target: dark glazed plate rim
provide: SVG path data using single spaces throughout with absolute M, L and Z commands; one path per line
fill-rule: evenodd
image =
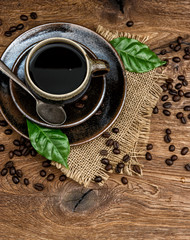
M 106 85 L 108 85 L 108 89 L 106 89 L 106 95 L 104 100 L 105 106 L 102 115 L 92 117 L 84 123 L 78 126 L 72 128 L 64 129 L 64 131 L 68 136 L 70 141 L 70 145 L 74 146 L 86 143 L 98 137 L 112 125 L 120 114 L 126 98 L 126 73 L 122 62 L 116 50 L 101 36 L 95 32 L 85 27 L 76 24 L 68 23 L 57 23 L 51 23 L 40 25 L 25 32 L 14 40 L 7 48 L 2 55 L 2 60 L 10 69 L 14 63 L 14 59 L 18 57 L 19 53 L 22 49 L 22 45 L 15 47 L 15 43 L 22 42 L 26 45 L 30 43 L 38 38 L 38 41 L 51 37 L 52 34 L 69 38 L 70 40 L 74 36 L 74 40 L 81 42 L 93 51 L 97 57 L 108 61 L 111 65 L 111 69 L 107 77 Z M 1 111 L 3 116 L 12 127 L 16 131 L 24 137 L 28 138 L 25 119 L 20 120 L 18 116 L 20 113 L 18 109 L 19 114 L 15 115 L 6 109 L 7 105 L 9 108 L 12 104 L 6 102 L 6 98 L 10 101 L 10 91 L 7 87 L 7 82 L 3 77 L 0 86 L 1 97 L 0 98 Z M 16 106 L 14 106 L 12 110 L 15 110 Z M 11 53 L 13 57 L 10 58 Z

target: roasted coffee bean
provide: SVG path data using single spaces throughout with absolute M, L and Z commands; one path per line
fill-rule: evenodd
M 183 124 L 187 124 L 185 123 L 187 122 L 185 117 L 182 117 L 181 119 L 181 123 Z
M 183 80 L 182 83 L 183 86 L 188 86 L 188 81 L 187 80 Z
M 102 158 L 101 161 L 102 164 L 107 165 L 109 164 L 109 159 L 105 158 Z
M 86 101 L 88 99 L 88 95 L 86 94 L 82 96 L 84 97 L 81 98 L 81 101 Z
M 137 165 L 133 165 L 133 171 L 134 171 L 139 174 L 141 174 L 141 170 L 139 166 Z
M 27 187 L 28 186 L 30 182 L 29 182 L 28 178 L 24 178 L 24 183 Z
M 133 21 L 129 21 L 126 23 L 127 27 L 131 27 L 135 24 L 134 23 Z
M 187 117 L 188 117 L 189 120 L 190 118 L 190 114 L 189 113 Z
M 34 189 L 36 189 L 38 191 L 43 191 L 45 187 L 44 186 L 44 185 L 40 183 L 37 183 L 33 185 Z
M 185 47 L 184 50 L 186 52 L 190 52 L 190 48 L 189 47 Z
M 38 18 L 36 17 L 38 17 L 36 12 L 31 12 L 30 15 L 31 19 L 35 19 L 34 20 Z
M 96 111 L 94 115 L 96 116 L 100 116 L 102 114 L 102 110 L 100 109 L 97 111 Z
M 167 90 L 167 84 L 163 84 L 162 86 L 161 84 L 161 88 L 163 89 L 163 92 L 166 92 Z
M 184 111 L 190 111 L 190 105 L 188 105 L 184 107 Z
M 110 137 L 110 133 L 108 132 L 104 132 L 102 135 L 102 137 L 107 138 L 109 138 Z
M 176 45 L 174 48 L 174 51 L 177 52 L 181 49 L 181 46 L 180 45 Z
M 0 26 L 1 26 L 3 22 L 1 18 L 0 21 Z
M 148 161 L 152 160 L 152 156 L 151 153 L 147 152 L 145 155 L 146 160 L 150 160 Z
M 171 78 L 169 78 L 165 80 L 167 84 L 168 83 L 169 85 L 169 83 L 173 83 L 174 80 Z
M 128 181 L 126 177 L 122 177 L 121 180 L 121 181 L 124 185 L 128 184 Z
M 177 40 L 178 44 L 181 44 L 183 39 L 181 36 L 178 36 Z
M 30 151 L 30 155 L 33 157 L 37 155 L 37 151 L 35 149 L 31 149 Z
M 188 171 L 190 171 L 190 164 L 187 164 L 183 167 Z
M 9 153 L 9 157 L 11 160 L 14 156 L 14 153 L 15 152 L 11 151 Z
M 47 176 L 46 175 L 46 171 L 45 170 L 41 170 L 40 172 L 40 176 L 43 177 Z
M 26 140 L 22 135 L 20 138 L 20 144 L 23 145 L 25 144 Z
M 179 93 L 174 89 L 170 89 L 169 92 L 170 95 L 177 95 Z
M 182 60 L 178 57 L 174 57 L 172 58 L 173 62 L 178 63 Z
M 172 113 L 168 110 L 163 110 L 163 114 L 166 116 L 170 116 L 171 114 Z
M 21 30 L 25 27 L 24 26 L 23 24 L 18 24 L 16 28 L 18 29 L 16 30 Z
M 18 177 L 17 176 L 13 176 L 12 179 L 13 183 L 18 184 L 20 181 Z
M 184 94 L 183 90 L 179 90 L 178 93 L 179 96 L 182 97 L 184 96 Z
M 21 15 L 20 18 L 22 21 L 27 21 L 28 19 L 29 18 L 25 15 Z
M 163 101 L 169 100 L 168 99 L 168 95 L 163 95 L 161 99 Z
M 31 143 L 28 139 L 25 144 L 25 146 L 29 148 L 30 147 L 32 147 Z
M 104 156 L 108 155 L 108 151 L 104 149 L 105 150 L 101 150 L 100 153 L 100 155 Z
M 4 120 L 0 120 L 0 126 L 5 127 L 9 124 Z
M 174 49 L 174 44 L 171 44 L 168 46 L 172 49 Z
M 165 131 L 165 133 L 169 135 L 170 133 L 171 135 L 171 129 L 167 128 Z
M 160 53 L 161 55 L 165 55 L 167 53 L 166 49 L 164 49 L 160 51 Z
M 171 159 L 167 159 L 166 158 L 165 163 L 169 166 L 173 165 L 173 161 Z
M 122 159 L 125 163 L 129 161 L 130 160 L 130 156 L 127 154 L 125 155 L 124 155 L 123 159 Z
M 159 110 L 157 106 L 156 105 L 153 109 L 153 114 L 158 114 Z
M 153 149 L 153 145 L 151 144 L 147 144 L 146 149 L 148 150 L 152 150 Z
M 184 60 L 190 60 L 190 55 L 185 54 L 183 57 Z
M 183 147 L 181 151 L 181 155 L 185 155 L 189 152 L 189 148 L 187 147 Z
M 176 161 L 178 159 L 177 155 L 172 155 L 171 158 L 172 161 Z
M 120 150 L 118 148 L 114 148 L 113 151 L 114 154 L 120 154 Z
M 187 98 L 190 98 L 190 92 L 187 92 L 183 95 Z
M 59 179 L 61 182 L 66 180 L 67 179 L 66 175 L 62 174 L 59 178 Z
M 13 141 L 14 146 L 15 145 L 16 146 L 20 146 L 20 141 L 16 139 Z
M 17 30 L 16 26 L 11 26 L 9 29 L 9 31 L 13 33 L 14 32 Z
M 178 91 L 182 86 L 182 84 L 181 83 L 177 83 L 175 86 L 175 87 Z
M 162 66 L 167 66 L 169 64 L 169 60 L 168 59 L 163 59 L 163 61 L 167 62 Z
M 16 149 L 16 150 L 13 151 L 14 155 L 19 156 L 23 155 L 22 154 L 21 151 Z
M 16 170 L 16 175 L 20 178 L 22 178 L 23 174 L 23 173 L 21 169 L 17 169 L 19 170 Z
M 98 183 L 102 181 L 102 177 L 100 176 L 96 176 L 94 179 L 94 181 Z
M 12 129 L 7 129 L 3 132 L 7 135 L 11 135 L 13 131 Z
M 30 152 L 30 149 L 26 147 L 26 149 L 25 147 L 22 151 L 22 155 L 24 156 L 28 156 Z
M 113 142 L 113 147 L 116 149 L 120 148 L 119 147 L 119 143 L 116 141 Z
M 77 102 L 76 104 L 75 102 L 75 107 L 79 109 L 83 109 L 85 105 L 84 104 L 84 103 Z
M 0 144 L 0 152 L 3 152 L 5 150 L 5 146 L 2 144 Z
M 1 171 L 1 175 L 4 176 L 8 173 L 8 169 L 7 168 L 3 168 Z
M 183 75 L 179 75 L 178 78 L 178 80 L 182 81 L 185 80 L 185 76 Z
M 50 167 L 51 165 L 51 161 L 50 160 L 46 160 L 42 162 L 42 166 L 46 168 L 46 167 Z
M 110 164 L 109 164 L 105 166 L 105 170 L 108 171 L 112 170 L 113 168 L 114 167 Z
M 165 102 L 163 105 L 163 107 L 167 109 L 171 108 L 172 105 L 171 102 Z M 178 94 L 177 96 L 179 97 Z
M 25 145 L 20 145 L 19 148 L 20 151 L 23 151 L 25 149 Z
M 52 173 L 47 176 L 47 181 L 53 181 L 55 177 L 56 176 Z
M 7 163 L 3 166 L 6 168 L 10 168 L 14 166 L 14 165 L 13 161 L 10 161 L 6 162 Z
M 174 95 L 172 98 L 173 101 L 176 102 L 180 101 L 181 99 L 182 98 L 178 95 Z
M 164 137 L 164 141 L 167 143 L 170 143 L 171 141 L 171 137 L 169 135 L 165 135 Z
M 9 170 L 10 175 L 15 175 L 16 174 L 16 170 L 15 167 L 11 167 Z
M 168 84 L 167 85 L 167 89 L 169 90 L 173 89 L 173 85 L 174 84 L 170 83 Z
M 106 142 L 106 146 L 112 146 L 114 142 L 114 140 L 112 139 L 108 139 Z
M 119 168 L 116 166 L 115 168 L 115 172 L 118 174 L 122 173 L 121 172 L 121 168 Z
M 175 152 L 175 146 L 174 145 L 170 145 L 169 147 L 169 151 L 173 152 L 174 150 Z
M 176 115 L 177 119 L 181 119 L 183 117 L 183 113 L 182 112 L 178 112 Z
M 119 131 L 119 129 L 118 128 L 114 128 L 113 127 L 112 132 L 117 134 Z
M 125 167 L 125 164 L 121 162 L 117 164 L 117 167 L 122 169 L 123 168 Z
M 4 34 L 4 36 L 9 37 L 13 36 L 12 35 L 12 32 L 10 31 L 5 31 Z

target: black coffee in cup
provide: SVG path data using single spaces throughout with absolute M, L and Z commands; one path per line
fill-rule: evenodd
M 52 94 L 65 94 L 73 91 L 81 85 L 85 78 L 87 70 L 86 60 L 82 53 L 76 48 L 72 45 L 61 42 L 54 42 L 43 46 L 36 51 L 31 58 L 29 65 L 29 73 L 32 80 L 37 87 L 46 92 Z

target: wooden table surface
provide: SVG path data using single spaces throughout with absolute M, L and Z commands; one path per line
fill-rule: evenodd
M 185 146 L 190 147 L 189 139 L 190 133 L 190 120 L 184 126 L 174 115 L 183 108 L 184 104 L 190 103 L 188 98 L 172 105 L 171 116 L 167 117 L 162 114 L 162 101 L 158 102 L 159 114 L 152 115 L 150 141 L 154 146 L 152 151 L 153 161 L 140 160 L 144 165 L 144 176 L 140 178 L 135 176 L 128 177 L 129 182 L 127 186 L 120 185 L 120 175 L 112 175 L 103 187 L 91 186 L 87 189 L 69 179 L 64 182 L 59 182 L 60 171 L 52 167 L 47 169 L 47 173 L 53 173 L 57 176 L 53 182 L 49 182 L 38 175 L 43 158 L 39 156 L 35 158 L 30 157 L 14 158 L 15 166 L 23 170 L 25 177 L 29 178 L 31 182 L 43 182 L 46 187 L 42 192 L 35 191 L 31 184 L 27 187 L 22 184 L 15 185 L 12 181 L 10 174 L 4 177 L 0 176 L 0 240 L 10 239 L 29 240 L 37 239 L 74 240 L 92 240 L 96 239 L 107 240 L 138 239 L 172 239 L 190 239 L 190 173 L 184 169 L 184 165 L 190 161 L 189 153 L 185 156 L 180 156 L 180 149 Z M 0 14 L 3 24 L 0 28 L 0 55 L 9 44 L 21 33 L 38 25 L 51 22 L 68 22 L 80 24 L 93 30 L 100 24 L 112 30 L 127 31 L 131 33 L 146 35 L 150 37 L 148 44 L 156 52 L 167 46 L 180 35 L 188 41 L 190 26 L 190 0 L 162 0 L 158 1 L 148 0 L 126 0 L 123 15 L 114 0 L 53 0 L 42 0 L 38 1 L 32 0 L 0 0 Z M 19 136 L 15 132 L 9 136 L 4 134 L 4 128 L 0 126 L 0 144 L 5 144 L 6 150 L 0 154 L 0 170 L 8 159 L 8 151 L 14 148 L 12 141 Z M 14 34 L 9 38 L 4 36 L 4 32 L 10 27 L 21 22 L 19 17 L 22 13 L 28 15 L 33 11 L 37 12 L 38 16 L 36 20 L 28 20 L 23 30 Z M 169 126 L 172 131 L 172 142 L 177 147 L 175 152 L 179 159 L 170 167 L 165 164 L 165 159 L 171 156 L 167 144 L 163 142 L 164 131 Z M 188 74 L 188 61 L 182 61 L 176 65 L 170 60 L 169 66 L 164 71 L 177 82 L 177 75 L 184 73 L 188 81 L 190 81 Z M 164 58 L 171 59 L 173 55 L 180 56 L 182 52 L 177 53 L 168 53 Z M 128 20 L 134 20 L 134 26 L 129 28 L 125 25 Z M 179 64 L 178 71 L 174 67 Z M 190 85 L 185 89 L 190 90 Z

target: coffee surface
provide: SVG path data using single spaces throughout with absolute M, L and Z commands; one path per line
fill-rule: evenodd
M 81 52 L 77 49 L 71 45 L 63 43 L 52 43 L 44 46 L 37 50 L 32 57 L 29 64 L 29 73 L 31 78 L 35 85 L 45 92 L 53 94 L 65 94 L 71 92 L 79 87 L 82 83 L 85 78 L 86 72 L 86 62 L 85 58 Z

